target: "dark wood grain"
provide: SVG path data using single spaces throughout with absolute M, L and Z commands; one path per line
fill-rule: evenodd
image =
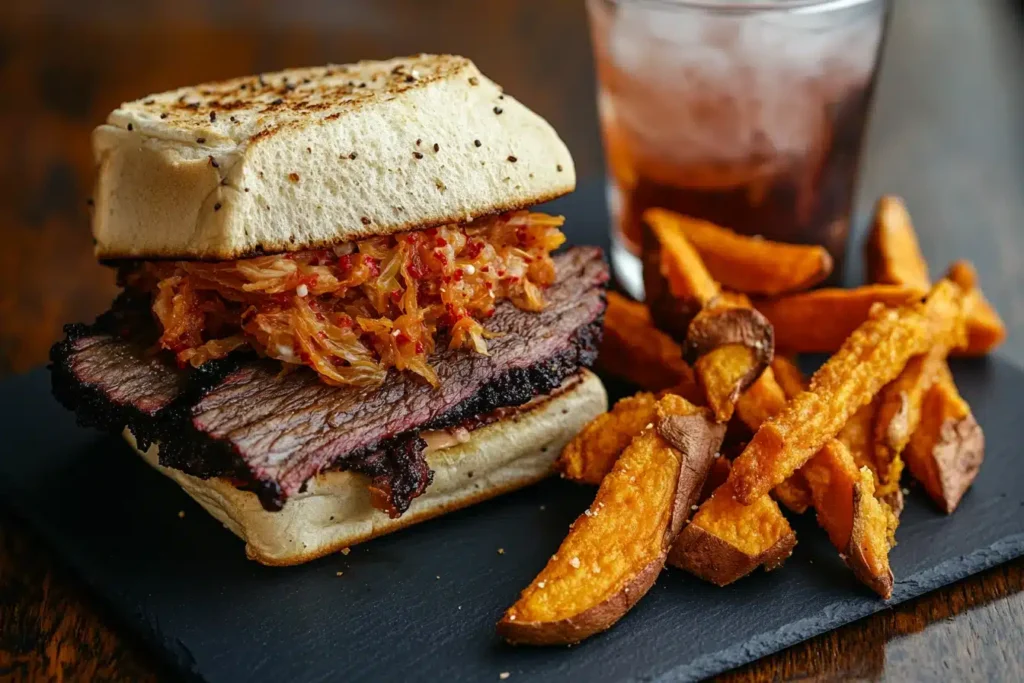
M 148 0 L 132 3 L 51 1 L 0 5 L 0 203 L 0 235 L 0 375 L 42 363 L 63 322 L 89 319 L 106 306 L 114 292 L 113 277 L 92 260 L 85 203 L 93 177 L 88 132 L 120 101 L 184 84 L 281 67 L 425 51 L 447 51 L 471 55 L 484 71 L 549 120 L 567 140 L 583 178 L 602 172 L 585 14 L 581 0 L 292 0 L 286 3 Z M 881 191 L 903 193 L 924 236 L 924 250 L 934 266 L 961 255 L 977 262 L 986 291 L 1006 318 L 1012 333 L 1003 353 L 1024 364 L 1024 227 L 1024 132 L 1024 85 L 1017 70 L 1024 61 L 1024 16 L 1015 0 L 905 0 L 898 2 L 863 169 L 859 206 L 862 214 Z M 736 681 L 877 679 L 1024 680 L 1024 561 L 1019 561 L 769 657 L 723 678 Z M 0 515 L 0 678 L 76 680 L 156 680 L 166 675 L 160 664 L 126 637 L 75 581 L 16 521 Z

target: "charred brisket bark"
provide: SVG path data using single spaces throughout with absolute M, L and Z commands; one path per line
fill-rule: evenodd
M 68 326 L 68 338 L 51 349 L 53 390 L 64 405 L 76 412 L 81 423 L 115 432 L 130 428 L 142 447 L 159 442 L 161 464 L 201 477 L 228 476 L 257 493 L 267 510 L 278 509 L 320 471 L 335 468 L 365 473 L 393 515 L 402 513 L 433 477 L 423 458 L 422 430 L 452 427 L 498 408 L 522 405 L 537 395 L 550 392 L 571 375 L 594 362 L 600 340 L 607 268 L 598 249 L 575 248 L 555 257 L 558 281 L 545 293 L 550 305 L 541 313 L 524 312 L 505 302 L 486 326 L 502 335 L 489 341 L 490 357 L 463 350 L 446 350 L 431 359 L 442 381 L 436 390 L 409 374 L 392 372 L 381 388 L 329 387 L 305 369 L 281 376 L 278 364 L 241 357 L 185 372 L 148 352 L 153 339 L 121 332 L 147 328 L 125 313 L 105 315 L 92 326 Z

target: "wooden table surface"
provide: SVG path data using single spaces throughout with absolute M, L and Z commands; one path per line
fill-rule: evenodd
M 448 51 L 472 56 L 484 71 L 553 123 L 570 146 L 582 177 L 599 175 L 602 167 L 587 28 L 582 0 L 294 0 L 274 4 L 252 0 L 140 0 L 133 2 L 17 1 L 0 5 L 0 235 L 0 376 L 41 364 L 64 322 L 92 319 L 114 295 L 113 276 L 93 262 L 85 203 L 93 177 L 88 133 L 118 102 L 180 85 L 281 67 L 425 51 Z M 924 251 L 937 268 L 957 256 L 977 262 L 985 289 L 1007 321 L 1012 335 L 1001 353 L 1024 365 L 1024 126 L 1024 13 L 1018 0 L 898 0 L 865 159 L 858 207 L 863 213 L 881 191 L 904 194 L 924 238 Z M 1024 680 L 1024 561 L 1018 561 L 781 652 L 724 677 L 728 680 Z M 76 680 L 157 680 L 169 675 L 154 658 L 126 636 L 70 573 L 16 521 L 0 513 L 0 678 Z

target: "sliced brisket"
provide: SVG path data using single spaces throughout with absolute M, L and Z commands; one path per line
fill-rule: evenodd
M 54 393 L 86 423 L 116 432 L 128 426 L 143 443 L 159 442 L 161 463 L 201 477 L 230 476 L 254 489 L 267 509 L 278 509 L 320 471 L 333 467 L 366 473 L 393 514 L 402 513 L 431 480 L 424 459 L 420 430 L 451 427 L 498 408 L 521 405 L 539 394 L 550 392 L 581 367 L 593 364 L 599 342 L 607 268 L 598 249 L 575 248 L 556 256 L 557 283 L 545 292 L 549 305 L 541 314 L 522 311 L 507 303 L 501 304 L 486 326 L 501 335 L 489 341 L 489 357 L 464 350 L 444 350 L 431 359 L 442 383 L 437 390 L 410 374 L 391 372 L 381 388 L 329 387 L 305 369 L 282 375 L 278 363 L 254 360 L 203 366 L 203 371 L 182 371 L 147 353 L 144 339 L 119 336 L 107 325 L 69 327 L 69 337 L 52 350 Z

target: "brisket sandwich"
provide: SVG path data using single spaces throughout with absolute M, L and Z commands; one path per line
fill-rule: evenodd
M 72 324 L 51 352 L 54 394 L 84 424 L 120 434 L 147 460 L 245 541 L 249 556 L 269 565 L 302 562 L 544 478 L 565 442 L 607 406 L 604 388 L 590 371 L 600 339 L 607 268 L 599 249 L 573 248 L 554 253 L 563 243 L 562 218 L 529 211 L 530 206 L 574 190 L 573 160 L 551 127 L 460 57 L 422 55 L 388 61 L 278 72 L 162 93 L 121 105 L 92 136 L 99 175 L 92 205 L 97 258 L 116 269 L 123 292 L 92 325 Z

